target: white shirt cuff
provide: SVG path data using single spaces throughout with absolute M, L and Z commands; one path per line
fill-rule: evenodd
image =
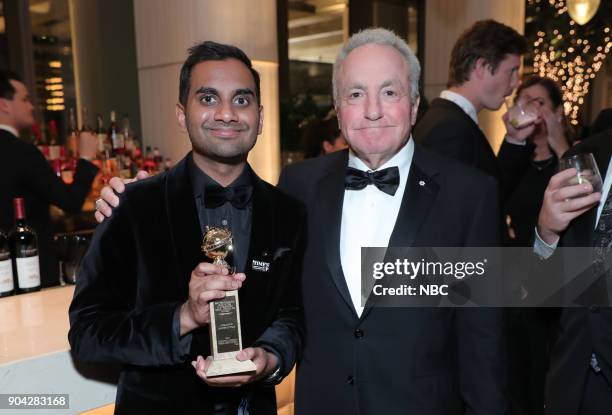
M 504 139 L 505 139 L 508 143 L 516 145 L 524 146 L 527 144 L 526 141 L 527 140 L 517 140 L 506 135 Z
M 536 226 L 535 231 L 535 237 L 534 244 L 533 248 L 535 253 L 543 259 L 547 259 L 552 256 L 554 252 L 557 247 L 559 239 L 558 239 L 551 245 L 545 242 L 540 236 L 538 232 Z

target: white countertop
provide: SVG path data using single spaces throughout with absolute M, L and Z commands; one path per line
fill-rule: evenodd
M 74 290 L 74 286 L 64 286 L 51 288 L 33 293 L 17 295 L 0 299 L 0 366 L 56 352 L 69 350 L 69 344 L 67 338 L 69 328 L 68 309 Z

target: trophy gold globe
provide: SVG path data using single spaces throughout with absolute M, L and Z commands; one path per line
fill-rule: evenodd
M 256 371 L 256 366 L 251 360 L 239 361 L 235 357 L 242 348 L 242 341 L 238 290 L 225 291 L 225 298 L 210 302 L 210 319 L 209 330 L 212 355 L 207 358 L 211 362 L 206 371 L 207 377 L 212 377 L 251 372 Z M 235 273 L 235 267 L 226 260 L 228 256 L 234 249 L 232 234 L 229 229 L 218 227 L 207 227 L 203 239 L 201 248 L 204 254 L 216 264 L 227 268 L 230 274 Z
M 226 228 L 212 227 L 207 227 L 205 235 L 204 235 L 201 249 L 208 258 L 212 259 L 214 264 L 220 265 L 226 267 L 231 274 L 235 272 L 235 267 L 231 265 L 226 261 L 226 257 L 233 251 L 233 238 L 230 230 Z

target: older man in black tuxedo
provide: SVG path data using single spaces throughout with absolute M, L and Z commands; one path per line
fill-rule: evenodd
M 303 358 L 298 365 L 295 408 L 297 414 L 440 414 L 504 414 L 506 408 L 504 396 L 505 374 L 501 314 L 497 310 L 437 308 L 377 308 L 361 302 L 361 247 L 496 246 L 499 242 L 496 183 L 491 177 L 431 152 L 414 143 L 411 134 L 419 102 L 418 86 L 420 67 L 418 60 L 403 40 L 387 30 L 371 29 L 353 35 L 340 51 L 334 66 L 334 96 L 340 127 L 349 144 L 349 150 L 288 166 L 281 175 L 279 187 L 304 202 L 308 213 L 308 243 L 305 255 L 302 281 L 307 338 Z

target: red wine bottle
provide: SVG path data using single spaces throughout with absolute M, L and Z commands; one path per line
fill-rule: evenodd
M 22 293 L 36 291 L 40 290 L 41 284 L 37 236 L 34 230 L 27 225 L 23 198 L 14 198 L 15 220 L 15 226 L 12 231 L 9 238 L 13 259 L 14 269 L 16 274 L 17 292 Z
M 14 294 L 14 281 L 8 237 L 5 233 L 0 230 L 0 298 Z

